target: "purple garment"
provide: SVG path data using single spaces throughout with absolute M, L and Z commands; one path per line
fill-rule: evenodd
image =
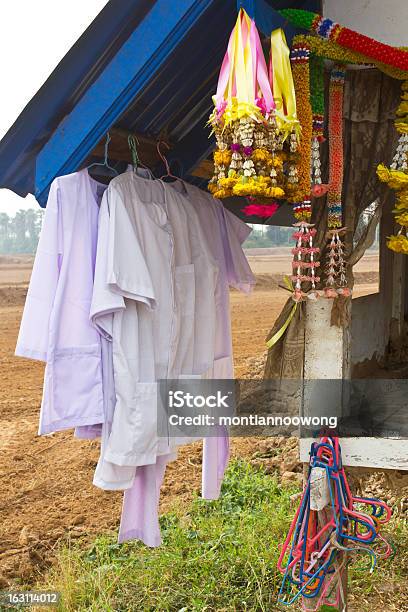
M 135 479 L 132 488 L 125 491 L 122 512 L 118 541 L 122 542 L 133 539 L 139 539 L 149 547 L 158 547 L 161 543 L 161 539 L 158 512 L 160 496 L 160 490 L 163 480 L 167 463 L 176 458 L 175 454 L 158 456 L 155 464 L 137 467 Z
M 98 332 L 90 322 L 89 313 L 93 282 L 97 237 L 98 205 L 105 187 L 89 177 L 87 170 L 79 172 L 55 179 L 51 187 L 32 273 L 15 353 L 19 356 L 46 361 L 46 366 L 40 420 L 39 433 L 43 434 L 79 426 L 90 426 L 104 422 L 100 338 Z
M 86 439 L 90 440 L 100 438 L 102 431 L 102 424 L 97 424 L 93 425 L 85 426 L 80 426 L 76 428 L 74 434 L 76 438 L 81 439 Z
M 203 460 L 202 483 L 202 498 L 209 500 L 214 500 L 219 498 L 223 479 L 229 460 L 229 436 L 226 427 L 219 427 L 218 437 L 205 438 L 203 444 Z

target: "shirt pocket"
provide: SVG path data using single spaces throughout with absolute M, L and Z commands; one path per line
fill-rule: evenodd
M 106 460 L 121 466 L 135 466 L 155 463 L 158 440 L 157 427 L 157 395 L 158 391 L 156 382 L 134 382 L 132 397 L 124 396 L 120 391 L 120 381 L 118 381 L 117 390 L 117 399 L 111 432 L 105 455 Z
M 195 268 L 193 263 L 186 265 L 175 267 L 175 280 L 174 284 L 175 298 L 175 319 L 174 332 L 171 345 L 170 363 L 172 364 L 170 371 L 171 377 L 176 378 L 183 374 L 190 374 L 193 372 L 195 341 L 194 332 L 195 310 Z
M 101 353 L 100 344 L 95 344 L 82 347 L 70 347 L 55 350 L 54 357 L 51 362 L 49 374 L 52 391 L 52 400 L 50 404 L 50 413 L 46 420 L 53 422 L 56 429 L 64 429 L 84 425 L 92 425 L 104 422 Z

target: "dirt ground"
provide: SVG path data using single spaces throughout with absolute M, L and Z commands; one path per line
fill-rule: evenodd
M 1 371 L 0 412 L 0 587 L 34 580 L 52 560 L 53 552 L 60 541 L 84 536 L 91 538 L 103 532 L 116 531 L 119 521 L 122 494 L 101 491 L 92 485 L 92 478 L 98 455 L 98 442 L 75 440 L 71 431 L 40 437 L 36 436 L 43 381 L 43 364 L 13 356 L 32 261 L 30 257 L 1 258 L 0 259 L 0 365 Z M 287 292 L 278 288 L 278 284 L 290 261 L 288 252 L 269 253 L 263 255 L 251 254 L 249 258 L 254 271 L 259 277 L 259 286 L 251 296 L 244 296 L 235 291 L 231 292 L 234 352 L 237 376 L 260 375 L 265 351 L 264 339 L 287 297 Z M 200 443 L 181 449 L 179 459 L 169 466 L 162 492 L 161 510 L 165 510 L 176 498 L 182 505 L 200 488 L 201 470 L 201 452 Z M 258 457 L 266 442 L 253 438 L 232 439 L 232 455 L 250 458 Z M 369 263 L 359 270 L 361 284 L 358 289 L 358 294 L 376 291 L 375 255 Z M 299 471 L 295 465 L 291 471 Z

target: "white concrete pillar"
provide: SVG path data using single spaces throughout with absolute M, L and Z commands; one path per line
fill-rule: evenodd
M 345 391 L 341 382 L 315 385 L 310 385 L 307 381 L 319 380 L 326 381 L 341 380 L 350 378 L 350 326 L 343 327 L 331 326 L 330 322 L 333 300 L 321 298 L 316 301 L 307 301 L 306 306 L 305 338 L 304 375 L 305 382 L 302 409 L 304 414 L 313 414 L 313 408 L 318 405 L 324 407 L 324 415 L 343 414 L 342 407 L 345 398 L 343 396 Z

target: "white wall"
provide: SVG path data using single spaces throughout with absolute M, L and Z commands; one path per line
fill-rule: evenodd
M 372 37 L 385 43 L 397 46 L 408 46 L 408 0 L 323 0 L 323 10 L 325 16 L 347 27 Z

